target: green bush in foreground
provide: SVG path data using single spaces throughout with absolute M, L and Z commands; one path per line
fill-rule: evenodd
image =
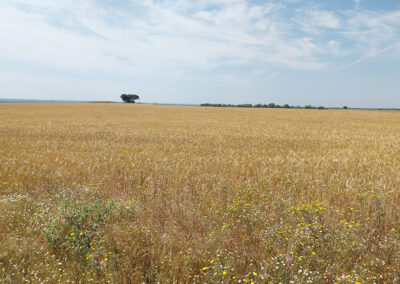
M 98 202 L 93 202 L 85 203 L 78 201 L 65 201 L 58 215 L 53 222 L 49 222 L 44 230 L 42 228 L 42 233 L 48 243 L 49 248 L 52 248 L 60 252 L 71 249 L 78 256 L 86 256 L 91 252 L 94 242 L 101 242 L 103 233 L 102 228 L 105 222 L 107 216 L 116 207 L 112 201 L 106 205 Z

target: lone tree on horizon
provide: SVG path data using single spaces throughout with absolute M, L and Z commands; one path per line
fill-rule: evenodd
M 134 101 L 139 99 L 139 96 L 135 94 L 123 94 L 120 96 L 123 102 L 126 103 L 134 103 L 136 102 Z

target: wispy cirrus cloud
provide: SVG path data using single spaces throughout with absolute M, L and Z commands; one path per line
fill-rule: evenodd
M 321 68 L 326 64 L 314 57 L 314 51 L 319 48 L 308 38 L 299 38 L 290 34 L 290 26 L 281 21 L 279 13 L 284 7 L 278 4 L 251 5 L 244 1 L 204 1 L 200 4 L 191 5 L 186 2 L 178 2 L 132 1 L 126 6 L 109 8 L 95 1 L 83 1 L 83 4 L 73 1 L 5 1 L 1 5 L 2 14 L 0 35 L 2 42 L 2 56 L 38 62 L 60 68 L 70 68 L 80 70 L 99 69 L 128 71 L 132 63 L 144 70 L 156 70 L 170 72 L 172 66 L 181 71 L 187 68 L 207 70 L 226 64 L 251 64 L 255 61 L 291 68 L 310 69 Z
M 292 4 L 279 1 L 270 1 L 262 3 L 241 0 L 195 1 L 156 1 L 152 0 L 111 2 L 90 0 L 84 1 L 59 1 L 5 0 L 0 4 L 1 14 L 0 23 L 1 57 L 33 62 L 55 68 L 84 72 L 94 71 L 116 72 L 133 76 L 179 74 L 184 74 L 191 70 L 205 71 L 231 65 L 262 69 L 283 68 L 302 70 L 325 70 L 334 69 L 336 60 L 340 59 L 346 65 L 389 54 L 398 59 L 399 49 L 400 11 L 375 12 L 359 9 L 328 10 L 318 4 L 301 6 L 301 2 Z
M 323 10 L 316 8 L 305 7 L 297 10 L 296 16 L 294 16 L 293 21 L 299 25 L 300 29 L 307 33 L 317 34 L 325 32 L 328 29 L 334 30 L 339 28 L 341 24 L 340 18 L 332 11 Z
M 384 13 L 380 13 L 369 11 L 357 11 L 348 11 L 345 13 L 347 17 L 345 24 L 345 28 L 341 32 L 346 40 L 351 42 L 354 44 L 352 47 L 354 53 L 357 54 L 357 59 L 345 65 L 346 68 L 371 59 L 388 60 L 398 60 L 400 52 L 400 10 L 396 11 L 391 11 Z

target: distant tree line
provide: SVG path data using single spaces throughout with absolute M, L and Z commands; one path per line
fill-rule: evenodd
M 273 103 L 265 104 L 254 104 L 256 105 L 250 104 L 240 104 L 236 105 L 232 104 L 219 104 L 203 103 L 205 104 L 200 104 L 200 106 L 209 107 L 233 107 L 252 108 L 287 108 L 287 109 L 291 108 L 302 109 L 302 108 L 309 109 L 325 109 L 325 107 L 321 106 L 314 106 L 310 105 L 302 106 L 292 106 L 288 104 L 281 105 Z

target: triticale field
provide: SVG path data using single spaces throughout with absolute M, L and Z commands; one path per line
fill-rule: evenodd
M 0 282 L 9 283 L 206 283 L 399 283 L 400 276 L 400 112 L 390 111 L 216 108 L 145 105 L 141 104 L 45 103 L 25 104 L 0 104 Z

